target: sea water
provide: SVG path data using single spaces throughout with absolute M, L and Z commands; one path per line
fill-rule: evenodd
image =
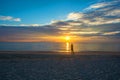
M 61 43 L 53 42 L 0 42 L 0 51 L 52 51 L 65 52 L 69 52 L 70 50 L 70 45 L 72 45 L 68 42 Z M 75 52 L 84 51 L 120 51 L 120 43 L 73 43 L 74 50 Z

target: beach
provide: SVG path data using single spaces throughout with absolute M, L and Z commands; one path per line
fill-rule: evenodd
M 0 80 L 120 80 L 120 0 L 0 0 Z
M 81 52 L 75 54 L 76 55 L 64 54 L 60 54 L 64 52 L 52 52 L 30 51 L 0 51 L 0 80 L 120 80 L 120 57 L 119 52 Z M 109 53 L 111 54 L 108 54 Z

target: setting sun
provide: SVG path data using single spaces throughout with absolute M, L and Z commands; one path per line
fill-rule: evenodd
M 67 42 L 68 41 L 70 40 L 70 36 L 66 36 L 65 38 Z

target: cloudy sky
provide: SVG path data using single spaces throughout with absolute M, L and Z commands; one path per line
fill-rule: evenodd
M 64 37 L 66 36 L 70 36 L 73 41 L 84 42 L 120 42 L 120 0 L 0 0 L 0 41 L 3 42 L 30 42 L 49 41 L 55 41 L 55 42 L 59 41 L 63 41 Z

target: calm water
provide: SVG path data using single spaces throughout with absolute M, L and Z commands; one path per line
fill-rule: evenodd
M 19 42 L 0 42 L 0 51 L 60 51 L 69 52 L 70 50 L 70 43 L 54 43 L 48 42 L 50 43 L 46 42 L 34 42 L 28 43 L 24 42 L 20 43 L 22 42 L 17 43 Z M 120 51 L 120 43 L 93 43 L 95 44 L 91 43 L 74 43 L 74 50 L 75 52 L 82 51 Z

